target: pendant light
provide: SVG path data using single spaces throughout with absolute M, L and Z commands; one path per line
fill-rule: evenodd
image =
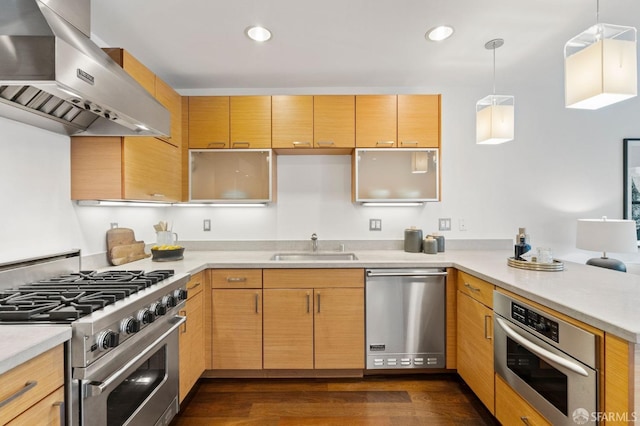
M 514 139 L 514 97 L 507 95 L 495 95 L 495 50 L 504 44 L 504 39 L 495 39 L 489 41 L 485 44 L 485 48 L 489 50 L 493 50 L 493 94 L 486 97 L 478 101 L 476 105 L 476 144 L 498 144 L 510 141 Z
M 631 27 L 599 23 L 599 0 L 597 0 L 596 11 L 596 24 L 569 40 L 564 46 L 565 68 L 565 104 L 567 108 L 588 109 L 597 109 L 637 96 L 637 53 L 636 28 Z

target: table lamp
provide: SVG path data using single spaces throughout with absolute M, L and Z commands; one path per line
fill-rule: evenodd
M 625 220 L 607 219 L 606 216 L 601 219 L 579 219 L 577 226 L 576 247 L 580 249 L 595 251 L 600 251 L 604 254 L 599 258 L 593 258 L 587 261 L 586 264 L 615 270 L 623 272 L 626 272 L 626 266 L 622 261 L 607 257 L 607 252 L 626 253 L 637 252 L 637 242 L 636 223 L 632 220 Z

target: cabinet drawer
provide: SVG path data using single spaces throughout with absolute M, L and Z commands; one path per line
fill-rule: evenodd
M 64 387 L 60 387 L 55 391 L 27 410 L 7 424 L 7 426 L 44 425 L 62 425 L 64 405 Z
M 0 410 L 0 424 L 4 424 L 16 417 L 57 389 L 64 385 L 64 369 L 63 346 L 60 345 L 12 369 L 0 376 L 0 382 L 2 386 L 0 390 L 0 403 L 17 394 L 19 394 Z
M 478 278 L 458 270 L 458 290 L 466 294 L 491 308 L 493 307 L 493 291 L 495 286 Z
M 364 287 L 364 269 L 265 269 L 263 273 L 264 279 L 264 288 L 327 288 L 350 287 Z
M 262 269 L 214 269 L 212 272 L 212 288 L 242 289 L 243 288 L 262 288 Z
M 200 293 L 204 287 L 205 271 L 200 272 L 192 275 L 187 285 L 188 299 L 189 300 L 194 296 Z
M 496 375 L 495 380 L 495 392 L 496 396 L 495 405 L 495 416 L 501 424 L 506 425 L 552 426 L 549 422 L 514 391 L 500 376 Z

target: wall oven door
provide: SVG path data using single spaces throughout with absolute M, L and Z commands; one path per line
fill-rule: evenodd
M 527 305 L 517 301 L 497 301 L 496 295 L 502 298 L 502 294 L 494 293 L 494 306 L 497 310 L 494 317 L 494 356 L 496 372 L 531 405 L 554 425 L 595 425 L 597 408 L 597 372 L 593 365 L 584 362 L 559 348 L 555 341 L 569 346 L 580 345 L 582 350 L 590 348 L 595 354 L 595 336 L 587 332 L 546 314 L 540 314 Z M 500 308 L 501 303 L 510 305 L 507 312 Z M 545 338 L 541 334 L 551 335 L 551 339 Z M 543 332 L 539 335 L 536 330 Z
M 178 327 L 185 321 L 185 317 L 174 317 L 155 327 L 139 339 L 132 339 L 124 343 L 122 349 L 88 367 L 84 372 L 80 387 L 82 391 L 80 414 L 82 425 L 102 426 L 141 425 L 168 425 L 179 409 L 178 400 Z

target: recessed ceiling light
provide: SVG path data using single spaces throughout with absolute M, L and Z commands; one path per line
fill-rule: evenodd
M 454 32 L 453 26 L 445 25 L 441 25 L 428 30 L 425 36 L 428 40 L 433 41 L 442 41 L 450 37 Z
M 260 42 L 268 41 L 272 37 L 271 32 L 267 29 L 263 27 L 259 26 L 250 26 L 245 31 L 246 35 L 251 39 L 255 41 Z

